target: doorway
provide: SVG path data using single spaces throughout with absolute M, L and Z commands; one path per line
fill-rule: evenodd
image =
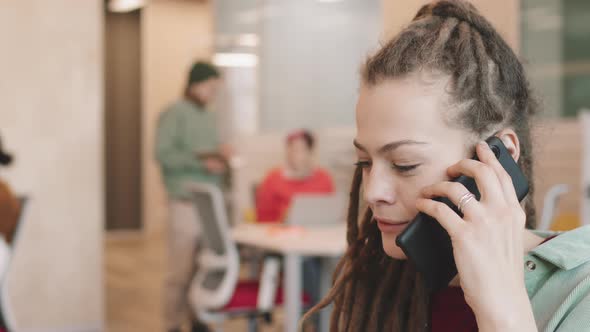
M 142 226 L 142 206 L 141 202 L 142 184 L 141 133 L 141 25 L 141 16 L 139 10 L 125 13 L 112 13 L 105 9 L 105 160 L 106 230 L 139 230 Z

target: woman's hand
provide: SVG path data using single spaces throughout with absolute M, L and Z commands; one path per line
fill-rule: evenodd
M 451 182 L 442 182 L 425 188 L 422 193 L 424 197 L 417 201 L 417 209 L 433 217 L 446 229 L 452 241 L 455 259 L 459 274 L 460 282 L 467 302 L 475 313 L 480 331 L 536 331 L 536 326 L 524 282 L 524 252 L 523 235 L 526 216 L 518 200 L 510 177 L 485 142 L 480 142 L 476 148 L 479 161 L 471 160 L 463 160 L 448 169 L 448 174 L 452 179 L 462 174 L 474 178 L 481 194 L 480 200 L 463 201 L 463 219 L 446 205 L 430 199 L 434 197 L 448 197 L 456 206 L 468 191 L 462 184 Z

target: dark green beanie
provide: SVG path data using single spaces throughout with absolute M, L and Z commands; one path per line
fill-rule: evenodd
M 219 71 L 212 64 L 204 62 L 199 61 L 199 62 L 194 63 L 190 71 L 188 79 L 188 85 L 195 83 L 199 83 L 211 78 L 216 78 L 220 76 Z

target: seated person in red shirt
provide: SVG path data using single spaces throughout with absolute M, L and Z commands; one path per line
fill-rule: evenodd
M 299 130 L 288 135 L 286 142 L 286 165 L 271 170 L 257 190 L 256 195 L 256 217 L 259 222 L 282 222 L 286 216 L 292 198 L 295 194 L 310 193 L 331 193 L 335 191 L 331 177 L 327 171 L 315 166 L 313 154 L 315 139 L 308 130 Z
M 293 196 L 297 194 L 316 193 L 324 193 L 329 194 L 334 192 L 333 180 L 327 171 L 315 165 L 313 156 L 315 139 L 308 130 L 300 130 L 292 133 L 286 138 L 286 165 L 271 170 L 257 190 L 256 195 L 256 213 L 258 222 L 283 222 L 286 216 Z M 317 303 L 320 297 L 319 283 L 320 277 L 320 263 L 319 258 L 309 258 L 303 259 L 303 288 L 310 297 L 313 304 Z M 316 316 L 311 323 L 317 327 L 319 322 Z

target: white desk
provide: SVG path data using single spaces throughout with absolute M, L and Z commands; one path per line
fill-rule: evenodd
M 301 258 L 305 256 L 312 256 L 328 258 L 335 258 L 343 255 L 346 249 L 346 224 L 341 224 L 312 228 L 282 229 L 277 225 L 253 224 L 242 224 L 232 228 L 232 236 L 237 243 L 283 254 L 285 261 L 284 271 L 285 285 L 285 331 L 290 332 L 295 332 L 301 315 L 301 295 L 302 287 Z M 331 279 L 332 267 L 323 262 L 321 274 L 321 281 L 322 297 L 331 285 Z M 323 314 L 321 330 L 326 331 L 327 320 Z

